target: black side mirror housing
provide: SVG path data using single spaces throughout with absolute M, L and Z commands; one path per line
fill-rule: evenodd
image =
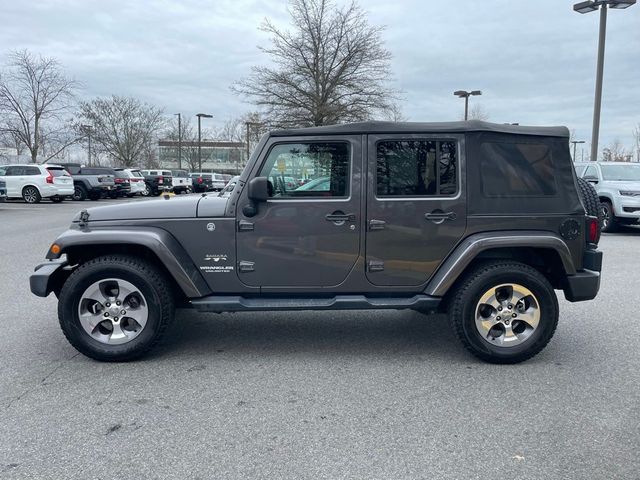
M 255 177 L 249 182 L 248 187 L 248 198 L 255 202 L 266 202 L 269 197 L 268 190 L 268 181 L 267 177 Z
M 587 182 L 598 183 L 599 180 L 598 179 L 596 176 L 586 176 L 582 178 Z

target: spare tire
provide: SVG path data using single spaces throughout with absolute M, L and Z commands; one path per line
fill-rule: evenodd
M 582 178 L 577 179 L 579 190 L 579 195 L 586 212 L 588 216 L 596 217 L 600 219 L 601 213 L 601 208 L 599 198 L 594 186 Z

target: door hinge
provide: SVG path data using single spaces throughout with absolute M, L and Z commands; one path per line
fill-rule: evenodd
M 238 231 L 253 231 L 254 229 L 254 223 L 243 220 L 238 221 Z
M 242 272 L 252 272 L 256 269 L 254 267 L 255 263 L 256 262 L 247 262 L 246 260 L 242 260 L 238 265 L 238 269 Z
M 386 222 L 381 220 L 380 220 L 373 219 L 369 221 L 369 230 L 372 231 L 377 230 L 381 230 L 385 229 Z
M 371 272 L 377 272 L 384 271 L 384 262 L 382 261 L 376 260 L 372 260 L 368 262 L 368 271 Z

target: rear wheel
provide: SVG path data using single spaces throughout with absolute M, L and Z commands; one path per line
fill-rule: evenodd
M 93 201 L 96 201 L 100 199 L 101 198 L 101 194 L 98 192 L 92 192 L 88 194 L 88 198 Z
M 144 355 L 159 342 L 174 316 L 174 305 L 172 292 L 166 276 L 154 266 L 136 257 L 121 255 L 110 255 L 93 259 L 79 266 L 66 281 L 59 295 L 58 315 L 61 327 L 66 337 L 75 348 L 86 356 L 103 361 L 129 361 Z
M 151 196 L 152 192 L 152 190 L 149 184 L 145 182 L 145 188 L 143 192 L 142 193 L 143 196 Z
M 541 273 L 525 264 L 507 261 L 499 261 L 478 265 L 466 275 L 451 294 L 449 312 L 455 333 L 467 349 L 477 357 L 487 362 L 508 364 L 521 362 L 534 356 L 542 350 L 553 336 L 558 322 L 558 307 L 557 298 L 550 283 Z
M 41 202 L 41 196 L 37 188 L 33 186 L 26 186 L 22 191 L 22 195 L 23 199 L 26 203 L 33 204 Z
M 79 185 L 75 185 L 74 188 L 73 200 L 79 201 L 83 201 L 86 200 L 87 196 L 87 191 L 83 186 Z

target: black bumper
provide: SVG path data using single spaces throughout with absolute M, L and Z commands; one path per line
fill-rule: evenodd
M 590 300 L 594 299 L 599 291 L 600 283 L 600 273 L 602 265 L 602 252 L 597 250 L 587 250 L 584 255 L 583 260 L 583 270 L 579 271 L 574 275 L 570 275 L 566 277 L 566 284 L 564 290 L 565 297 L 568 301 L 575 302 Z
M 68 261 L 59 259 L 61 260 L 54 260 L 41 264 L 36 267 L 34 272 L 30 277 L 30 288 L 32 293 L 41 297 L 46 297 L 54 290 L 56 286 L 61 285 L 58 281 L 62 280 L 65 273 L 70 273 L 70 270 L 64 270 L 68 265 Z

